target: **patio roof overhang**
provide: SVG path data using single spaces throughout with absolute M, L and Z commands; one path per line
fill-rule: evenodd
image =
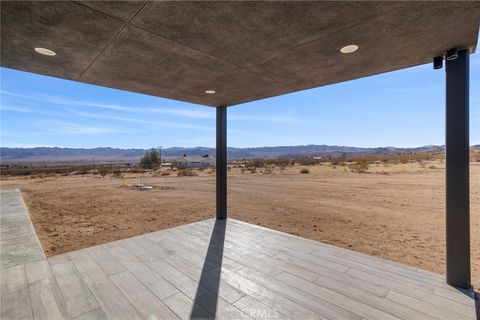
M 1 66 L 109 87 L 212 106 L 231 105 L 368 76 L 431 62 L 433 57 L 441 55 L 449 48 L 475 50 L 480 20 L 480 2 L 255 2 L 233 2 L 81 1 L 48 1 L 44 2 L 16 1 L 9 2 L 1 1 Z M 36 47 L 48 48 L 56 52 L 56 56 L 44 56 L 34 51 Z M 355 53 L 341 54 L 340 48 L 352 44 L 360 47 Z M 215 90 L 216 94 L 206 94 L 204 90 Z

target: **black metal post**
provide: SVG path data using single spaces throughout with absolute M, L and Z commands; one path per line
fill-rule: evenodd
M 446 61 L 446 273 L 447 283 L 454 286 L 470 289 L 471 285 L 470 257 L 469 192 L 469 72 L 469 50 L 460 50 L 456 59 Z
M 216 112 L 216 183 L 216 215 L 217 219 L 227 219 L 227 106 L 218 106 Z

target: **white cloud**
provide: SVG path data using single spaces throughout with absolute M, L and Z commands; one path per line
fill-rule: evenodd
M 1 91 L 1 94 L 13 97 L 38 101 L 67 106 L 80 106 L 126 112 L 132 113 L 157 114 L 165 114 L 198 119 L 214 119 L 215 117 L 214 112 L 208 112 L 207 109 L 203 110 L 173 108 L 157 107 L 151 107 L 151 106 L 143 108 L 126 106 L 115 104 L 109 104 L 78 100 L 74 100 L 56 96 L 40 95 L 26 95 L 5 91 Z
M 47 110 L 49 109 L 43 106 L 36 106 L 33 108 L 25 106 L 12 105 L 8 104 L 2 103 L 0 107 L 0 111 L 9 111 L 21 113 L 37 114 L 42 115 L 47 115 L 51 116 L 52 112 Z
M 281 116 L 273 115 L 265 117 L 263 116 L 236 115 L 231 115 L 227 117 L 228 120 L 237 121 L 241 120 L 256 121 L 260 121 L 278 123 L 298 123 L 303 122 L 302 120 L 295 117 L 289 116 Z
M 0 106 L 0 111 L 10 111 L 24 113 L 30 113 L 33 112 L 29 109 L 24 107 L 20 107 L 8 105 L 6 105 L 2 103 Z
M 171 121 L 159 121 L 149 120 L 119 116 L 104 115 L 92 113 L 83 112 L 75 111 L 77 110 L 65 109 L 69 112 L 76 115 L 90 118 L 120 121 L 139 124 L 144 124 L 156 126 L 160 127 L 164 127 L 184 129 L 192 129 L 202 131 L 207 131 L 211 132 L 215 131 L 215 128 L 211 127 L 191 124 L 187 123 Z
M 58 134 L 75 135 L 95 135 L 99 134 L 120 133 L 128 133 L 133 131 L 131 130 L 125 130 L 121 128 L 105 127 L 99 126 L 83 125 L 75 123 L 68 122 L 62 121 L 56 121 L 51 120 L 43 122 L 43 130 L 53 132 Z
M 14 142 L 8 143 L 4 143 L 2 142 L 1 146 L 7 148 L 30 148 L 45 147 L 52 148 L 56 147 L 61 148 L 65 148 L 65 146 L 53 145 L 39 144 L 27 143 L 23 143 L 19 142 L 19 143 Z
M 198 144 L 207 145 L 215 145 L 215 138 L 213 137 L 197 137 L 199 138 L 183 139 L 177 139 L 173 140 L 173 143 L 178 143 L 184 145 L 191 145 L 189 146 L 196 145 L 200 145 Z
M 203 119 L 215 119 L 215 114 L 213 113 L 200 110 L 175 109 L 157 108 L 148 108 L 147 110 L 152 113 L 162 114 L 166 114 L 180 116 L 192 118 Z
M 38 95 L 24 95 L 5 91 L 1 91 L 1 94 L 14 97 L 39 101 L 61 105 L 70 107 L 77 106 L 109 110 L 139 114 L 162 114 L 197 119 L 215 119 L 215 112 L 213 112 L 212 108 L 206 107 L 188 109 L 157 107 L 147 106 L 143 108 L 126 106 L 123 105 L 98 103 L 94 102 L 68 99 L 56 96 Z M 302 122 L 302 120 L 292 116 L 272 115 L 265 117 L 266 116 L 244 115 L 237 115 L 233 114 L 227 117 L 229 121 L 258 121 L 278 123 L 297 123 Z

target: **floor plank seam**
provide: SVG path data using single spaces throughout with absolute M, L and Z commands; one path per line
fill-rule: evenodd
M 146 283 L 139 278 L 126 267 L 123 263 L 119 262 L 127 270 L 123 272 L 127 272 L 131 275 L 138 281 L 152 294 L 158 299 L 162 301 L 168 298 L 168 297 L 161 298 L 154 292 L 152 290 Z M 140 263 L 144 264 L 146 267 L 159 276 L 165 281 L 175 288 L 177 291 L 169 296 L 169 297 L 174 295 L 181 291 L 169 281 L 163 277 L 157 272 L 148 265 L 140 261 Z M 115 283 L 115 282 L 112 281 L 116 287 L 118 287 Z M 122 294 L 124 293 L 118 288 Z M 127 250 L 129 249 L 123 248 Z M 109 278 L 110 280 L 110 276 L 108 276 Z M 129 300 L 127 296 L 127 300 Z M 135 257 L 135 258 L 139 259 L 136 257 Z
M 177 287 L 172 284 L 172 286 L 174 286 L 177 290 L 178 291 L 174 293 L 167 296 L 162 299 L 161 299 L 156 296 L 160 301 L 163 301 L 179 293 L 181 293 L 186 294 Z
M 348 249 L 342 248 L 340 248 L 340 250 L 333 254 L 340 257 L 338 258 L 347 258 L 339 256 L 339 254 L 344 253 L 345 253 L 362 256 L 363 257 L 370 258 L 370 256 L 360 253 L 355 252 Z M 372 257 L 372 259 L 374 259 L 383 263 L 391 263 L 394 265 L 398 263 L 393 262 L 393 264 L 391 261 L 376 257 Z M 384 269 L 384 268 L 379 267 L 376 269 L 378 269 L 396 274 L 400 276 L 406 276 L 403 274 L 397 272 L 399 271 L 393 271 Z M 407 268 L 412 271 L 416 271 L 416 268 L 415 268 L 400 264 L 398 265 L 404 268 Z M 283 233 L 278 231 L 274 230 L 272 231 L 274 231 L 282 234 Z M 414 278 L 408 277 L 414 280 L 419 280 Z M 431 283 L 430 282 L 426 282 L 426 283 L 431 285 Z M 372 268 L 376 268 L 377 267 L 368 266 Z
M 373 275 L 378 276 L 384 279 L 389 280 L 384 274 L 382 277 L 382 274 L 376 274 L 374 270 L 369 270 L 367 271 L 362 271 Z M 421 281 L 418 282 L 422 282 L 425 286 L 426 285 L 433 287 L 429 289 L 425 288 L 421 288 L 423 289 L 421 290 L 430 291 L 432 294 L 434 290 L 434 285 L 428 284 L 430 283 L 425 283 Z M 411 278 L 407 276 L 399 275 L 395 273 L 391 272 L 396 276 L 400 276 L 408 279 L 411 281 L 418 281 L 417 279 Z M 418 289 L 414 284 L 402 282 L 404 283 L 401 283 L 414 289 Z M 390 280 L 393 281 L 397 281 L 395 280 Z M 384 272 L 386 271 L 381 271 Z
M 170 265 L 175 268 L 175 269 L 191 279 L 196 282 L 198 287 L 200 287 L 201 284 L 196 280 L 198 279 L 193 278 L 181 270 L 177 269 L 175 265 L 168 263 L 169 262 L 162 258 L 159 258 Z M 198 296 L 196 294 L 196 298 L 197 298 L 204 295 L 208 292 L 214 295 L 218 295 L 218 292 L 214 292 L 208 288 L 207 287 L 203 287 L 205 291 L 202 295 Z M 237 299 L 230 303 L 231 302 L 227 302 L 232 305 L 239 300 L 247 295 L 247 293 L 241 290 L 238 290 L 242 292 L 242 295 Z M 180 290 L 180 289 L 176 287 L 178 290 L 184 294 L 186 294 Z M 206 271 L 210 273 L 213 268 L 209 271 L 208 270 Z M 188 248 L 185 249 L 188 250 Z
M 164 298 L 163 299 L 159 297 L 145 284 L 137 277 L 128 270 L 125 265 L 123 265 L 127 271 L 128 272 L 144 285 L 151 293 L 161 301 L 163 301 L 170 297 L 175 295 L 179 293 L 180 292 L 184 294 L 186 294 L 181 291 L 181 289 L 174 285 L 174 284 L 164 277 L 151 266 L 150 265 L 145 263 L 138 258 L 140 257 L 136 257 L 137 259 L 149 269 L 159 276 L 165 281 L 175 288 L 178 291 Z M 181 272 L 187 276 L 188 276 L 180 270 L 178 270 L 174 265 L 168 264 L 170 265 L 178 271 Z M 166 263 L 168 263 L 168 262 L 158 256 L 155 256 Z M 139 245 L 143 247 L 143 246 L 144 245 L 140 244 Z M 123 248 L 127 250 L 129 249 Z
M 285 294 L 279 290 L 273 290 L 269 288 L 268 288 L 261 284 L 247 278 L 246 277 L 247 280 L 252 282 L 256 285 L 261 287 L 265 290 L 272 292 L 288 300 L 294 304 L 302 307 L 321 317 L 325 317 L 325 315 L 320 314 L 312 309 L 297 301 L 291 297 Z M 245 278 L 244 276 L 235 272 L 240 278 Z M 310 294 L 305 292 L 306 294 L 318 299 L 318 298 Z M 272 308 L 276 308 L 276 306 L 271 306 Z
M 357 271 L 363 272 L 380 278 L 389 281 L 396 281 L 380 276 L 382 275 L 369 273 L 365 271 L 359 270 L 353 267 L 349 269 L 351 270 L 350 271 L 356 270 Z M 371 281 L 372 280 L 366 280 L 359 277 L 354 274 L 349 273 L 347 272 L 348 275 L 354 278 L 368 282 L 373 284 L 377 284 L 376 283 Z M 411 287 L 412 290 L 417 290 L 417 288 Z M 408 284 L 402 283 L 403 285 L 408 286 Z M 426 290 L 425 288 L 424 290 Z
M 24 237 L 27 237 L 36 236 L 36 233 L 32 233 L 30 234 L 24 234 L 12 237 L 10 237 L 6 239 L 5 239 L 2 237 L 0 237 L 0 240 L 4 241 L 13 240 Z
M 98 308 L 102 309 L 102 313 L 103 312 L 103 308 L 100 306 L 102 305 L 98 299 L 98 298 L 91 289 L 89 285 L 86 282 L 83 276 L 83 275 L 77 267 L 73 260 L 72 261 L 68 255 L 66 256 L 70 259 L 66 261 L 68 261 L 71 263 L 73 267 L 80 277 L 80 279 L 82 283 L 88 290 L 91 295 L 95 300 L 96 304 L 97 304 Z M 89 312 L 93 310 L 88 311 Z
M 120 288 L 110 277 L 111 276 L 107 276 L 108 278 L 113 284 L 118 291 L 126 300 L 130 305 L 137 313 L 139 315 L 142 317 L 142 313 L 134 303 L 133 304 L 130 298 L 124 294 L 124 293 Z M 146 287 L 141 281 L 140 283 L 150 291 L 148 287 Z M 129 273 L 134 277 L 135 277 L 134 275 L 127 271 L 123 271 Z M 155 294 L 154 297 L 158 298 Z M 139 281 L 137 278 L 136 279 Z M 160 298 L 159 300 L 161 301 Z
M 91 310 L 85 312 L 73 318 L 68 317 L 70 318 L 68 319 L 74 320 L 80 318 L 85 315 L 95 310 L 101 309 L 101 308 L 99 305 L 98 307 Z M 103 310 L 102 311 L 103 313 Z
M 26 268 L 24 268 L 24 274 L 26 283 L 26 287 L 29 301 L 30 310 L 33 320 L 35 317 L 33 307 L 33 302 L 31 296 L 30 288 L 30 284 L 29 284 L 27 279 Z
M 63 309 L 67 319 L 69 319 L 71 318 L 69 314 L 68 315 L 68 310 L 66 304 L 66 300 L 64 297 L 64 295 L 60 289 L 57 278 L 56 277 L 51 268 L 50 263 L 49 265 L 52 276 L 53 280 L 54 278 L 55 284 L 58 290 L 58 294 L 60 295 L 61 301 L 63 304 Z M 98 302 L 91 292 L 87 285 L 85 283 L 85 287 L 87 287 L 94 298 L 98 306 L 100 306 L 98 303 Z M 81 278 L 82 283 L 83 282 L 83 278 Z M 94 309 L 87 311 L 89 312 L 93 310 Z
M 460 319 L 465 316 L 458 312 L 454 310 L 450 309 L 445 306 L 437 305 L 431 303 L 427 301 L 422 300 L 415 297 L 408 296 L 407 294 L 393 290 L 392 289 L 390 293 L 389 291 L 390 297 L 387 299 L 395 303 L 398 303 L 404 305 L 404 306 L 412 308 L 420 312 L 424 312 L 434 317 L 435 317 L 439 318 L 431 312 L 427 310 L 420 310 L 416 308 L 413 308 L 411 304 L 408 304 L 396 301 L 391 298 L 391 294 L 399 294 L 405 296 L 407 296 L 412 299 L 416 299 L 420 300 L 424 304 L 434 310 L 438 310 L 439 309 L 445 313 L 456 315 L 456 319 Z M 474 320 L 474 317 L 470 319 Z
M 330 304 L 334 305 L 337 307 L 355 314 L 359 316 L 360 317 L 365 318 L 360 314 L 356 313 L 351 310 L 348 309 L 337 302 L 332 302 L 323 298 L 321 298 L 308 292 L 296 287 L 293 287 L 301 291 L 318 299 L 325 301 Z M 335 293 L 343 296 L 344 298 L 356 301 L 358 303 L 363 304 L 361 305 L 366 305 L 375 309 L 379 311 L 388 313 L 384 311 L 369 305 L 352 297 L 346 295 L 341 292 L 329 288 L 321 287 L 324 289 L 335 292 Z M 290 285 L 280 279 L 277 279 L 280 281 L 285 284 Z M 284 272 L 291 275 L 292 276 L 297 277 L 287 272 Z M 315 284 L 315 285 L 320 286 L 319 284 Z M 325 315 L 321 315 L 324 316 L 325 318 Z M 397 316 L 392 315 L 395 317 Z
M 405 280 L 414 281 L 418 283 L 423 283 L 425 287 L 426 286 L 433 287 L 433 284 L 419 280 L 404 274 L 399 274 L 395 272 L 392 271 L 374 267 L 354 261 L 352 262 L 342 257 L 337 257 L 343 260 L 345 260 L 349 263 L 352 263 L 360 266 L 361 269 L 355 269 L 359 266 L 353 267 L 349 267 L 352 269 L 371 274 L 381 277 L 387 280 L 389 279 L 384 277 L 386 276 L 381 276 L 385 273 L 389 273 L 393 275 L 393 276 L 405 278 Z M 327 257 L 326 257 L 322 258 L 333 262 L 336 262 Z M 405 284 L 411 286 L 413 285 L 409 283 L 408 283 Z M 433 288 L 432 288 L 428 290 L 433 290 Z

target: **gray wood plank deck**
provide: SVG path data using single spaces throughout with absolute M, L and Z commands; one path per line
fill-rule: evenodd
M 475 302 L 470 292 L 461 291 L 446 285 L 442 276 L 422 270 L 231 219 L 226 222 L 211 219 L 47 258 L 35 248 L 14 247 L 19 251 L 2 255 L 1 308 L 0 319 L 232 319 L 463 319 L 476 319 Z M 1 248 L 11 250 L 11 240 L 28 236 L 34 247 L 38 240 L 25 219 L 28 214 L 18 191 L 2 192 L 2 224 L 19 220 L 18 237 L 11 226 L 2 227 L 2 236 L 6 235 L 6 245 Z

